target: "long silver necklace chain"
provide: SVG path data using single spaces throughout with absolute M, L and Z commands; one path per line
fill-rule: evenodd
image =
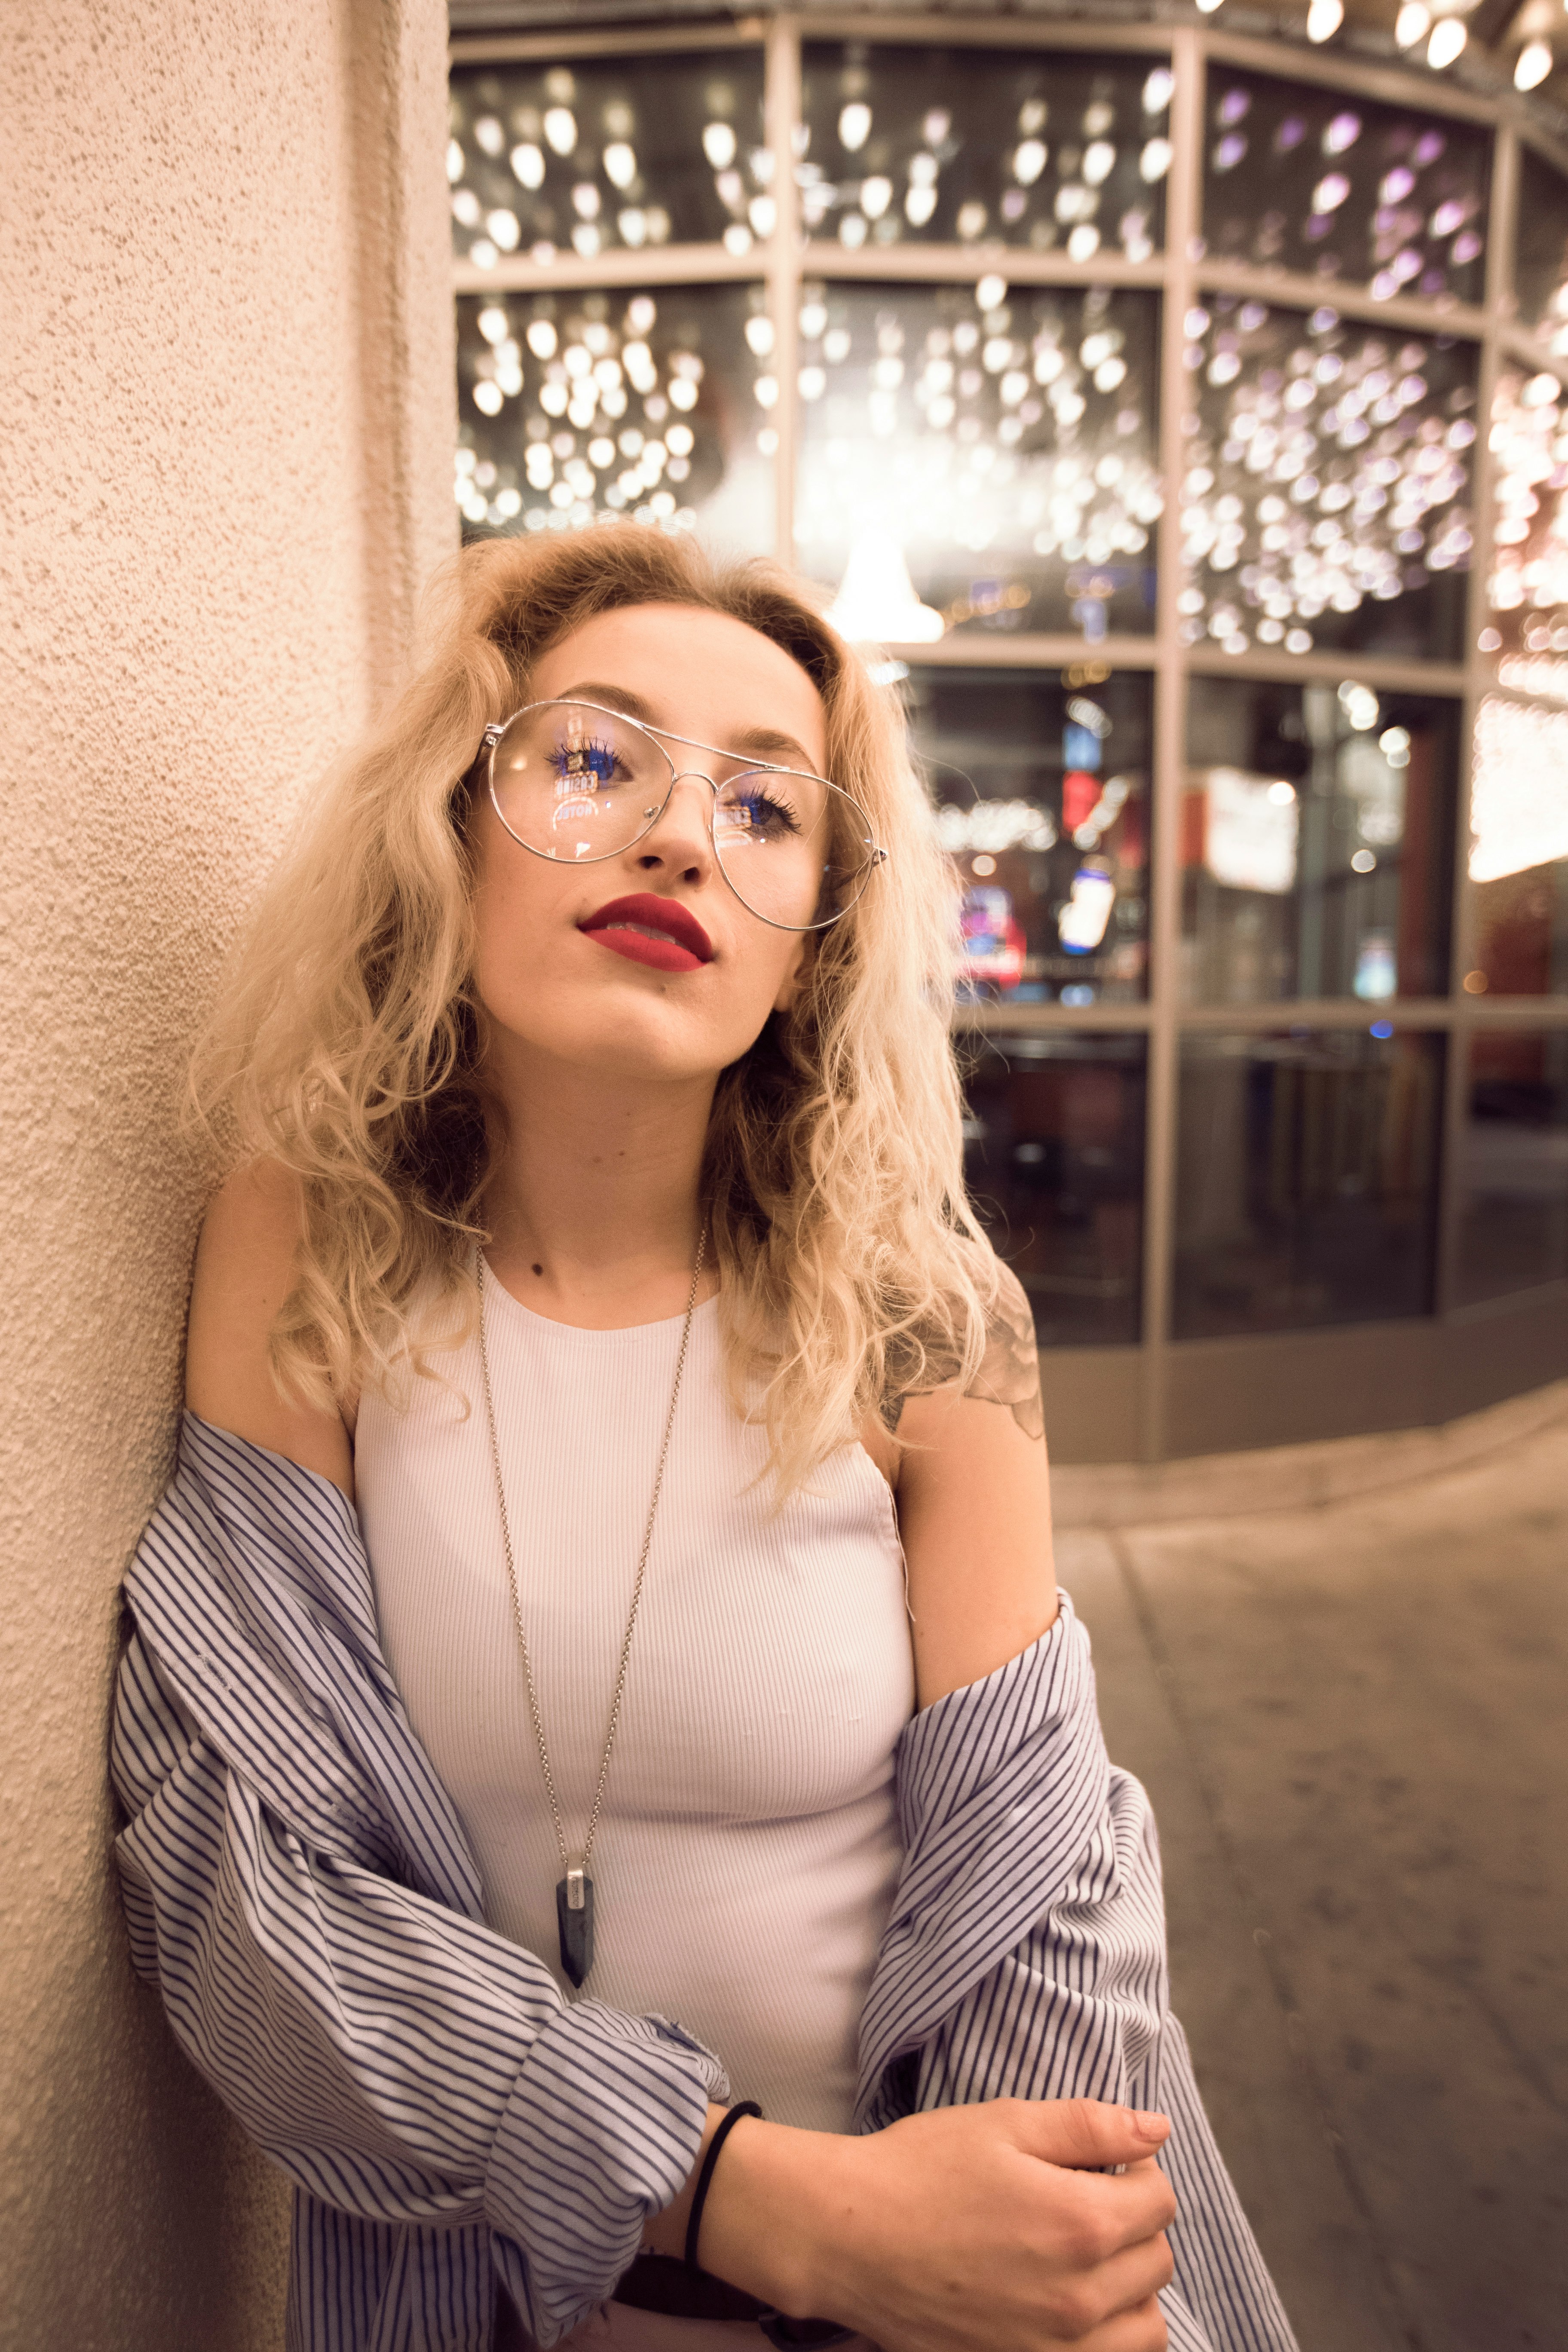
M 610 1707 L 606 1735 L 580 1863 L 573 1864 L 566 1842 L 526 1634 L 499 1444 L 487 1337 L 485 1302 L 487 1266 L 481 1249 L 475 1245 L 475 1273 L 479 1294 L 479 1332 L 485 1404 L 504 1554 L 531 1720 L 563 1874 L 557 1891 L 558 1930 L 563 1970 L 579 1986 L 592 1967 L 594 1952 L 594 1888 L 587 1871 L 597 1831 L 622 1706 L 630 1654 L 684 1370 L 708 1236 L 706 1220 L 700 1235 L 664 1429 Z

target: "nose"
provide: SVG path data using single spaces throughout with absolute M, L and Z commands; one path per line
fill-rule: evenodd
M 714 857 L 710 822 L 713 787 L 704 773 L 693 771 L 676 775 L 668 799 L 653 827 L 635 845 L 631 854 L 635 863 L 645 874 L 663 873 L 698 884 L 709 878 L 713 870 Z

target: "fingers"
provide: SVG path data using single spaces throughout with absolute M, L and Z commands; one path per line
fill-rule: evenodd
M 1156 2300 L 1152 2296 L 1133 2309 L 1126 2310 L 1078 2336 L 1047 2338 L 1039 2352 L 1057 2352 L 1058 2344 L 1072 2344 L 1075 2352 L 1167 2352 L 1168 2336 L 1163 2315 Z
M 1147 2159 L 1122 2174 L 1077 2173 L 1042 2176 L 1042 2184 L 1050 2183 L 1049 2195 L 1038 2207 L 1042 2236 L 1034 2241 L 1041 2252 L 1072 2276 L 1088 2277 L 1132 2250 L 1154 2243 L 1175 2217 L 1176 2201 L 1169 2182 L 1152 2161 Z
M 1116 2338 L 1110 2335 L 1102 2347 L 1101 2337 L 1120 2318 L 1138 2319 L 1146 2331 L 1157 2294 L 1171 2281 L 1174 2263 L 1163 2234 L 1119 2254 L 1091 2272 L 1057 2286 L 1047 2299 L 1044 2317 L 1049 2341 L 1092 2344 L 1096 2352 L 1109 2352 Z M 1130 2331 L 1137 2340 L 1139 2330 Z
M 1005 2103 L 1016 2110 L 1016 2145 L 1040 2158 L 1065 2168 L 1096 2169 L 1133 2163 L 1151 2157 L 1169 2136 L 1170 2123 L 1163 2115 L 1138 2113 L 1130 2108 L 1086 2099 Z

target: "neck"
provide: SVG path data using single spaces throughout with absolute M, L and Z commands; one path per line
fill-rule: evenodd
M 526 1066 L 491 1067 L 498 1091 L 491 1114 L 492 1171 L 485 1199 L 490 1270 L 514 1297 L 553 1319 L 587 1328 L 623 1328 L 679 1313 L 686 1304 L 700 1225 L 699 1181 L 715 1084 L 712 1075 L 668 1081 L 600 1077 L 574 1066 L 529 1054 Z M 700 1296 L 715 1286 L 710 1271 Z

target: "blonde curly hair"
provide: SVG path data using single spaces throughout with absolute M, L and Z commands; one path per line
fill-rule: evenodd
M 960 1087 L 949 1039 L 953 966 L 953 887 L 894 708 L 801 590 L 773 565 L 719 566 L 692 541 L 629 525 L 475 545 L 447 566 L 433 590 L 429 656 L 374 733 L 331 772 L 262 902 L 193 1066 L 193 1098 L 202 1120 L 221 1126 L 244 1156 L 267 1153 L 299 1179 L 304 1214 L 293 1286 L 270 1331 L 271 1367 L 282 1392 L 324 1406 L 369 1384 L 395 1395 L 473 1324 L 472 1256 L 488 1171 L 473 965 L 469 821 L 482 730 L 526 703 L 535 658 L 593 614 L 645 603 L 674 604 L 731 615 L 779 645 L 814 680 L 826 709 L 828 771 L 859 800 L 889 856 L 854 907 L 815 940 L 796 1001 L 718 1081 L 700 1182 L 721 1276 L 720 1306 L 732 1396 L 764 1419 L 780 1492 L 789 1491 L 893 1395 L 977 1372 L 1003 1276 L 967 1202 L 962 1173 Z

